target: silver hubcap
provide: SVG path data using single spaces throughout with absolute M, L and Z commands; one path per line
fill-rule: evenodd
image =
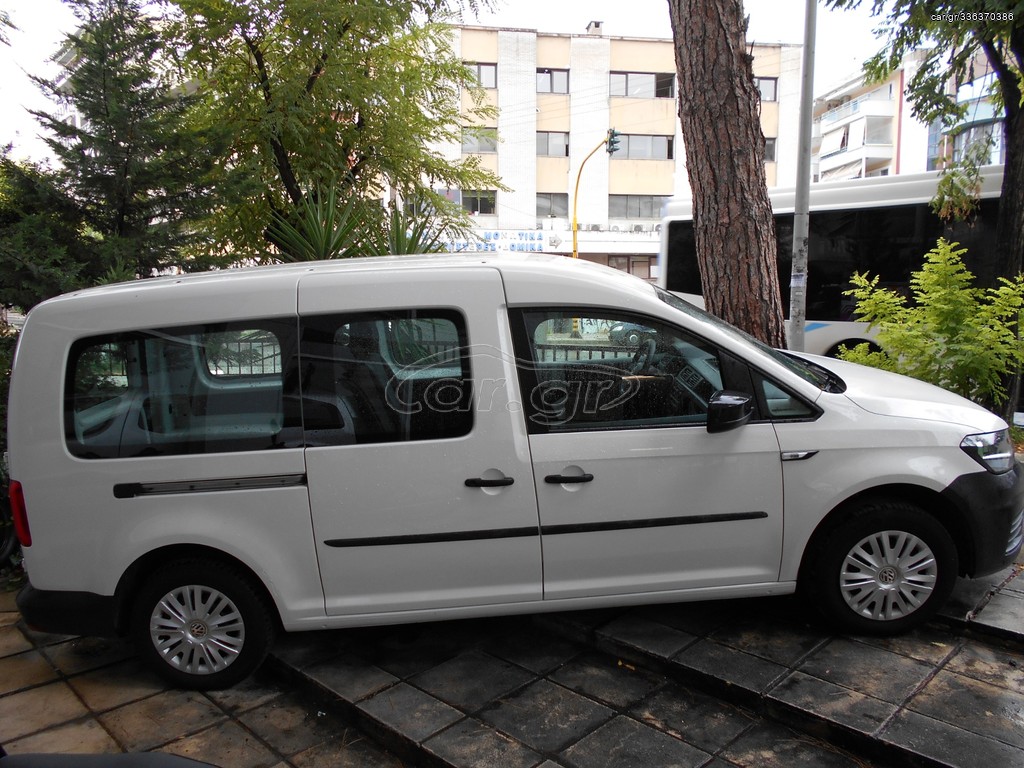
M 921 607 L 933 592 L 938 574 L 938 568 L 933 552 L 921 539 L 909 533 L 900 531 L 883 531 L 864 538 L 846 555 L 840 576 L 840 588 L 846 603 L 858 614 L 873 620 L 886 621 L 904 617 Z
M 237 658 L 244 644 L 245 629 L 241 614 L 233 602 L 224 594 L 206 586 L 190 585 L 176 588 L 164 596 L 155 607 L 150 617 L 150 636 L 154 647 L 169 665 L 189 674 L 203 675 L 222 671 Z

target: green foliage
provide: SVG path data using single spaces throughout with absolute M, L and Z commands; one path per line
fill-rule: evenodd
M 420 192 L 442 199 L 434 190 L 452 188 L 501 189 L 499 179 L 481 167 L 478 157 L 450 160 L 438 148 L 445 142 L 461 140 L 461 125 L 493 125 L 495 110 L 476 86 L 471 72 L 453 52 L 448 28 L 439 22 L 446 4 L 437 0 L 375 0 L 325 3 L 317 0 L 173 0 L 178 12 L 170 28 L 181 41 L 185 71 L 202 96 L 205 124 L 225 126 L 229 130 L 231 168 L 250 182 L 235 204 L 215 212 L 215 237 L 242 257 L 263 255 L 273 217 L 293 222 L 307 192 L 341 180 L 340 199 L 379 199 L 387 186 L 405 198 Z
M 3 307 L 27 310 L 42 300 L 94 282 L 103 270 L 95 240 L 87 229 L 85 212 L 62 188 L 56 173 L 36 164 L 11 160 L 5 149 L 0 155 L 0 303 Z
M 449 210 L 436 208 L 421 197 L 414 197 L 402 206 L 395 202 L 390 206 L 382 226 L 370 230 L 362 248 L 363 254 L 370 256 L 418 254 L 446 251 L 446 242 L 455 239 L 465 240 L 476 238 L 462 215 L 455 215 Z
M 879 278 L 858 274 L 852 277 L 854 288 L 846 293 L 857 298 L 857 316 L 878 330 L 877 341 L 883 351 L 872 351 L 866 343 L 841 353 L 843 359 L 892 371 L 933 383 L 991 408 L 1005 401 L 1007 394 L 1002 380 L 1005 375 L 1018 369 L 1024 359 L 1024 346 L 1018 336 L 1020 315 L 1024 304 L 1024 275 L 1012 280 L 1002 278 L 997 288 L 981 289 L 973 286 L 974 276 L 963 266 L 962 255 L 967 251 L 940 238 L 936 247 L 926 255 L 924 266 L 911 277 L 912 301 L 894 291 L 878 287 Z
M 992 148 L 992 138 L 987 136 L 985 140 L 977 140 L 968 145 L 960 158 L 945 169 L 938 183 L 936 194 L 931 203 L 932 210 L 944 221 L 966 221 L 975 213 L 979 203 L 982 183 L 980 167 L 986 163 Z
M 35 79 L 46 94 L 81 118 L 70 122 L 62 113 L 33 113 L 51 135 L 46 141 L 63 166 L 63 183 L 84 211 L 87 223 L 109 265 L 131 264 L 140 277 L 173 265 L 186 269 L 207 265 L 194 262 L 192 249 L 202 249 L 206 236 L 203 221 L 214 202 L 214 172 L 226 155 L 226 145 L 215 127 L 198 128 L 194 121 L 195 98 L 168 69 L 170 53 L 153 20 L 142 11 L 141 0 L 69 0 L 82 27 L 67 38 L 63 54 L 71 72 L 66 80 Z
M 866 72 L 879 81 L 901 67 L 906 54 L 912 51 L 925 52 L 920 66 L 908 84 L 914 116 L 927 124 L 939 118 L 952 126 L 963 114 L 964 106 L 949 98 L 949 82 L 960 84 L 973 80 L 975 63 L 979 54 L 985 56 L 998 77 L 1001 101 L 1010 110 L 1021 103 L 1020 79 L 1021 55 L 1020 37 L 1024 30 L 1024 6 L 1017 0 L 962 0 L 955 2 L 928 0 L 871 0 L 872 14 L 881 20 L 876 35 L 885 40 L 884 47 L 864 64 Z M 853 8 L 862 4 L 862 0 L 826 0 L 830 8 Z
M 332 184 L 306 195 L 296 208 L 293 222 L 277 212 L 269 228 L 270 239 L 279 247 L 278 259 L 287 262 L 306 261 L 341 258 L 353 255 L 361 242 L 365 231 L 359 216 L 355 214 L 355 200 L 340 204 L 337 185 Z
M 467 228 L 448 211 L 434 209 L 428 205 L 412 203 L 406 208 L 394 202 L 386 211 L 376 201 L 349 199 L 343 200 L 344 186 L 334 183 L 307 192 L 289 219 L 275 211 L 267 234 L 278 250 L 271 258 L 278 261 L 293 262 L 343 258 L 442 252 L 447 239 L 473 237 Z

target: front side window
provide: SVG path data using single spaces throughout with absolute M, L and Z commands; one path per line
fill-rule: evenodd
M 66 377 L 64 414 L 66 443 L 71 453 L 81 458 L 109 458 L 261 450 L 297 445 L 302 431 L 299 410 L 286 408 L 288 386 L 294 386 L 294 373 L 289 381 L 285 363 L 295 342 L 295 321 L 262 320 L 255 323 L 235 323 L 146 330 L 80 340 L 72 346 Z
M 682 330 L 652 319 L 604 310 L 558 309 L 521 310 L 516 327 L 517 355 L 529 427 L 534 432 L 706 425 L 709 401 L 714 393 L 725 388 L 717 349 Z
M 468 434 L 472 425 L 473 384 L 470 373 L 465 320 L 454 310 L 434 309 L 303 317 L 301 334 L 302 398 L 306 422 L 306 444 L 310 446 L 346 445 L 453 438 Z

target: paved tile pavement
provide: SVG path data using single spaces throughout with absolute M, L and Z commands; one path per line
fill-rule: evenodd
M 907 636 L 886 640 L 835 636 L 806 621 L 796 597 L 692 604 L 289 635 L 281 639 L 261 673 L 233 690 L 207 694 L 169 690 L 138 665 L 126 643 L 41 635 L 19 624 L 11 593 L 0 594 L 0 736 L 9 752 L 109 752 L 151 750 L 178 753 L 224 766 L 387 766 L 416 765 L 600 768 L 615 766 L 767 767 L 920 765 L 1010 767 L 1024 766 L 1024 582 L 1013 568 L 989 580 L 961 583 L 940 622 Z

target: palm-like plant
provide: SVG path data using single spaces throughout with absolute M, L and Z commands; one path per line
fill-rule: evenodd
M 305 195 L 302 202 L 295 210 L 294 219 L 290 219 L 275 211 L 273 220 L 268 228 L 268 235 L 278 248 L 277 260 L 295 262 L 343 258 L 362 255 L 358 249 L 364 239 L 365 234 L 360 216 L 356 215 L 356 204 L 353 198 L 341 205 L 337 184 L 331 184 L 320 187 Z
M 267 233 L 278 248 L 277 260 L 292 262 L 370 256 L 400 255 L 445 252 L 451 240 L 474 238 L 461 211 L 439 205 L 437 201 L 416 196 L 404 206 L 394 201 L 386 211 L 375 202 L 350 198 L 343 203 L 336 184 L 318 188 L 307 194 L 291 219 L 276 213 Z

